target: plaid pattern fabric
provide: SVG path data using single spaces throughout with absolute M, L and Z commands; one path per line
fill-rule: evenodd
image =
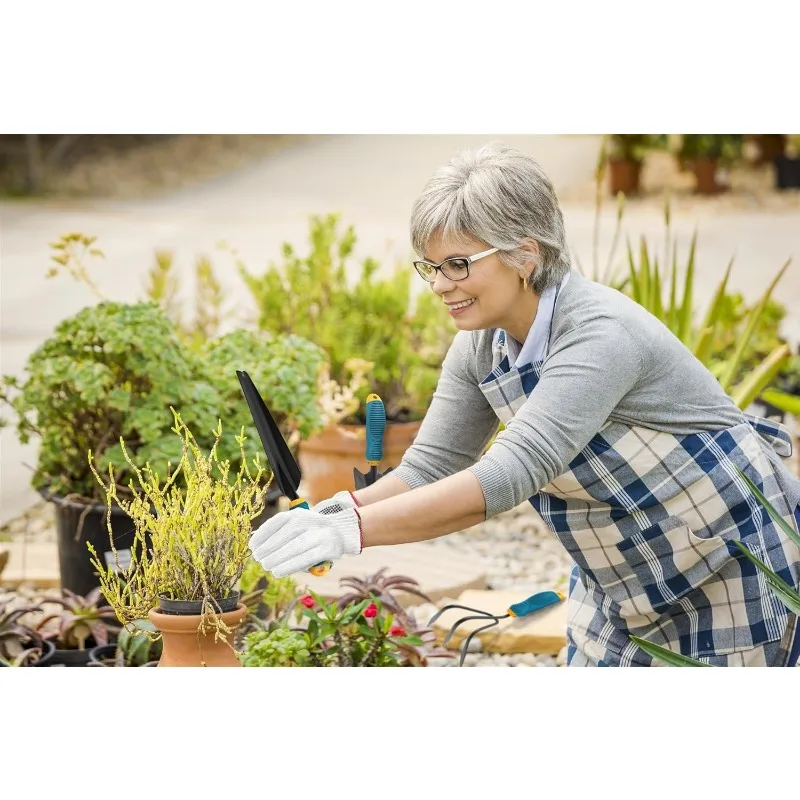
M 529 500 L 569 552 L 576 564 L 570 589 L 568 664 L 573 665 L 619 666 L 650 665 L 652 660 L 629 639 L 629 633 L 714 665 L 786 665 L 797 622 L 768 587 L 761 572 L 742 556 L 732 542 L 739 540 L 791 586 L 800 586 L 800 552 L 755 499 L 738 473 L 740 468 L 791 525 L 796 525 L 797 485 L 779 459 L 791 455 L 791 435 L 782 425 L 748 415 L 746 423 L 722 431 L 679 436 L 609 421 L 561 475 Z M 501 335 L 496 338 L 496 366 L 481 386 L 500 420 L 508 422 L 537 384 L 542 363 L 510 368 Z

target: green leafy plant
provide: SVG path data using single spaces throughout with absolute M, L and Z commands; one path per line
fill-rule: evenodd
M 120 498 L 113 473 L 109 471 L 107 485 L 96 470 L 90 453 L 90 465 L 97 481 L 104 488 L 108 509 L 108 527 L 111 534 L 111 507 L 116 502 L 131 518 L 136 526 L 129 567 L 122 568 L 111 538 L 116 564 L 104 566 L 90 542 L 91 561 L 98 572 L 102 591 L 121 621 L 127 624 L 147 617 L 148 612 L 157 606 L 159 597 L 202 602 L 204 626 L 209 619 L 214 625 L 222 625 L 215 612 L 215 604 L 229 596 L 237 586 L 250 554 L 251 520 L 262 511 L 267 487 L 261 482 L 262 468 L 256 455 L 252 467 L 244 456 L 244 434 L 236 436 L 242 452 L 237 473 L 232 477 L 230 462 L 220 459 L 216 447 L 222 435 L 221 421 L 215 432 L 215 441 L 208 455 L 204 454 L 178 412 L 173 409 L 174 421 L 173 431 L 180 440 L 182 452 L 180 460 L 172 473 L 162 477 L 148 464 L 141 469 L 133 463 L 122 440 L 120 444 L 124 457 L 135 475 L 138 488 L 132 479 L 129 485 L 133 500 Z M 183 477 L 182 486 L 176 482 L 179 476 Z
M 388 277 L 378 277 L 379 263 L 370 257 L 363 261 L 358 279 L 353 282 L 347 281 L 348 263 L 353 253 L 356 239 L 352 225 L 340 234 L 337 214 L 324 217 L 312 217 L 310 229 L 311 249 L 306 257 L 300 257 L 289 243 L 283 245 L 283 264 L 273 264 L 261 275 L 252 274 L 239 260 L 239 271 L 257 307 L 257 325 L 263 330 L 278 334 L 294 333 L 319 345 L 328 356 L 331 378 L 343 386 L 350 381 L 350 365 L 355 358 L 373 365 L 358 392 L 357 411 L 345 421 L 363 423 L 366 395 L 374 391 L 384 400 L 388 420 L 396 422 L 422 419 L 437 382 L 442 360 L 455 332 L 442 304 L 437 302 L 431 293 L 422 293 L 413 304 L 411 293 L 412 268 L 401 268 Z
M 18 438 L 25 444 L 35 435 L 41 440 L 32 485 L 43 492 L 89 503 L 103 499 L 86 460 L 91 449 L 101 472 L 113 464 L 117 483 L 124 489 L 132 475 L 118 445 L 123 437 L 136 463 L 149 463 L 159 475 L 181 457 L 181 445 L 171 433 L 171 406 L 180 410 L 202 448 L 211 448 L 217 419 L 224 418 L 231 432 L 245 428 L 247 433 L 246 456 L 251 458 L 258 449 L 258 437 L 236 376 L 236 369 L 246 369 L 256 382 L 285 437 L 294 443 L 323 427 L 316 401 L 318 378 L 325 356 L 321 349 L 299 337 L 240 330 L 212 338 L 200 337 L 197 329 L 183 330 L 154 302 L 126 304 L 104 300 L 83 310 L 59 324 L 52 336 L 30 356 L 25 380 L 6 375 L 0 388 L 0 400 L 16 414 Z M 65 272 L 88 285 L 103 298 L 84 263 L 87 256 L 102 257 L 91 238 L 72 233 L 54 245 L 52 276 Z M 240 448 L 232 432 L 218 443 L 220 457 L 238 466 Z M 156 293 L 168 309 L 172 300 L 165 292 Z M 216 332 L 215 325 L 203 323 L 203 332 Z M 272 472 L 266 464 L 262 478 L 268 482 Z
M 62 589 L 60 597 L 47 597 L 46 601 L 61 607 L 63 611 L 48 614 L 42 618 L 37 627 L 44 637 L 54 643 L 58 649 L 73 650 L 85 650 L 92 646 L 109 644 L 118 634 L 120 630 L 113 608 L 102 601 L 99 586 L 83 597 L 66 588 Z M 57 621 L 55 626 L 49 625 L 52 620 Z
M 244 640 L 244 651 L 239 658 L 244 667 L 300 667 L 310 665 L 311 657 L 308 638 L 303 631 L 294 630 L 287 627 L 280 627 L 273 630 L 258 630 L 248 633 Z
M 662 149 L 666 147 L 666 134 L 607 134 L 606 153 L 611 160 L 622 160 L 636 162 L 641 162 L 649 151 L 656 149 Z
M 157 631 L 150 619 L 138 619 L 132 621 L 120 631 L 117 640 L 117 656 L 122 665 L 130 667 L 140 667 L 157 661 L 161 656 L 163 645 L 162 639 L 157 638 Z
M 685 162 L 690 162 L 695 159 L 702 159 L 717 160 L 723 163 L 731 164 L 741 159 L 744 136 L 740 134 L 682 134 L 682 141 L 679 153 L 680 158 Z

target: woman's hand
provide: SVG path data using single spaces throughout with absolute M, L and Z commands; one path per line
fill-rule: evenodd
M 254 559 L 260 563 L 262 568 L 278 578 L 304 571 L 324 561 L 336 562 L 343 554 L 359 554 L 362 549 L 361 523 L 358 511 L 354 508 L 328 513 L 298 508 L 277 514 L 262 525 L 252 534 L 249 544 Z

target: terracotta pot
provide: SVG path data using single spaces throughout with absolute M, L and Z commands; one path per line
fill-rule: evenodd
M 698 158 L 693 160 L 691 166 L 693 172 L 696 178 L 696 193 L 706 195 L 711 195 L 716 194 L 723 190 L 717 181 L 717 174 L 718 164 L 715 159 Z
M 369 468 L 365 459 L 366 439 L 366 425 L 332 425 L 300 444 L 298 456 L 306 499 L 312 505 L 342 490 L 354 490 L 353 468 L 365 473 Z M 417 421 L 405 423 L 387 423 L 384 436 L 384 457 L 377 469 L 382 472 L 391 467 L 398 467 L 403 456 L 415 439 L 421 423 Z
M 232 647 L 233 632 L 245 617 L 248 608 L 240 603 L 235 610 L 218 615 L 223 623 L 234 630 L 228 637 L 221 636 L 216 642 L 214 629 L 204 634 L 198 634 L 201 619 L 200 615 L 190 614 L 184 615 L 164 614 L 155 609 L 150 610 L 148 617 L 163 635 L 163 648 L 158 667 L 198 667 L 202 666 L 217 667 L 242 667 Z
M 609 183 L 611 196 L 615 196 L 620 192 L 626 195 L 639 194 L 640 187 L 641 162 L 635 161 L 613 159 L 609 159 Z

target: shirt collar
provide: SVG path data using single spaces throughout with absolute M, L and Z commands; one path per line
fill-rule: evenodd
M 550 330 L 556 298 L 559 290 L 567 284 L 572 271 L 568 271 L 560 285 L 547 288 L 540 297 L 536 316 L 526 339 L 522 346 L 506 332 L 506 341 L 509 364 L 519 367 L 532 363 L 542 361 L 546 358 Z

